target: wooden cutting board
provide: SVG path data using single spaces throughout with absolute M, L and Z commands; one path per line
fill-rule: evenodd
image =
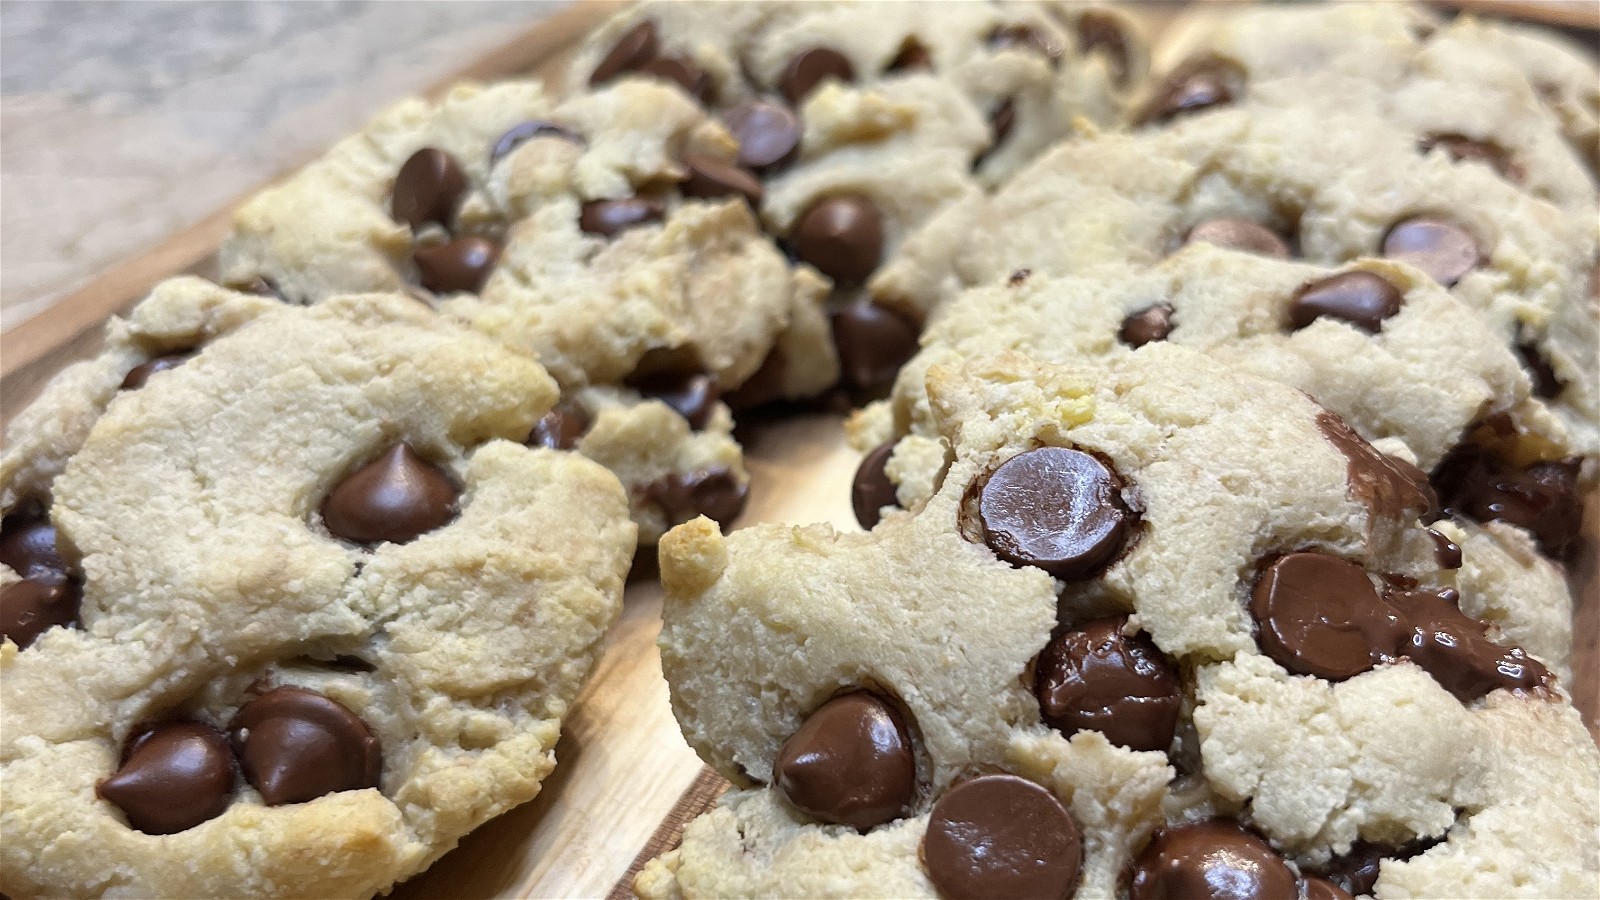
M 661 605 L 660 585 L 641 577 L 628 586 L 623 616 L 609 636 L 596 672 L 575 705 L 556 750 L 559 765 L 535 800 L 483 826 L 423 874 L 394 889 L 401 898 L 628 897 L 630 878 L 640 863 L 675 845 L 683 824 L 711 805 L 727 786 L 685 744 L 673 718 L 655 644 Z M 214 253 L 230 225 L 232 203 L 147 252 L 116 267 L 36 317 L 0 335 L 0 421 L 8 421 L 59 368 L 96 350 L 104 320 L 129 308 L 159 280 L 181 272 L 211 273 Z M 840 417 L 816 414 L 760 425 L 751 429 L 745 447 L 753 481 L 750 507 L 739 523 L 828 521 L 843 529 L 856 528 L 847 497 L 858 456 L 846 446 Z M 460 80 L 558 74 L 581 37 L 622 4 L 608 0 L 576 3 L 463 69 L 438 87 Z M 1600 580 L 1595 569 L 1600 537 L 1600 497 L 1590 498 L 1585 553 L 1572 574 L 1582 600 L 1575 628 L 1580 644 L 1574 690 L 1593 730 L 1600 701 Z M 1592 3 L 1514 4 L 1532 11 L 1587 7 L 1594 15 L 1566 23 L 1600 27 L 1600 7 Z M 1158 20 L 1177 4 L 1145 7 Z

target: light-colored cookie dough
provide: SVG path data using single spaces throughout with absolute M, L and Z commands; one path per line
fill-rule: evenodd
M 66 456 L 46 466 L 7 465 L 6 498 L 39 488 L 19 473 L 58 470 L 48 498 L 62 556 L 82 581 L 79 625 L 47 629 L 28 647 L 0 643 L 0 831 L 0 885 L 10 896 L 368 896 L 429 865 L 471 829 L 535 795 L 552 766 L 558 730 L 593 662 L 601 636 L 617 614 L 636 535 L 616 478 L 582 456 L 520 446 L 532 423 L 557 400 L 556 384 L 531 360 L 441 318 L 407 296 L 340 296 L 308 309 L 275 304 L 207 344 L 184 364 L 116 397 Z M 220 814 L 170 835 L 137 831 L 96 786 L 118 769 L 118 751 L 144 722 L 186 718 L 224 729 L 246 700 L 283 685 L 311 689 L 344 705 L 378 741 L 383 761 L 379 785 L 271 807 L 241 779 Z M 453 519 L 408 541 L 360 545 L 334 537 L 324 501 L 356 469 L 399 442 L 459 488 Z M 150 314 L 140 310 L 123 327 L 141 341 L 151 333 Z M 115 355 L 76 370 L 97 374 Z M 224 310 L 246 302 L 235 296 L 211 307 Z M 154 302 L 185 288 L 168 285 Z

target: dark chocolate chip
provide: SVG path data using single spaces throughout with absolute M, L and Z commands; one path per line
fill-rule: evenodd
M 787 358 L 781 347 L 774 346 L 755 373 L 750 376 L 736 389 L 725 396 L 724 401 L 737 413 L 784 399 L 788 364 Z
M 178 368 L 194 354 L 186 352 L 157 356 L 131 369 L 126 375 L 120 386 L 120 390 L 135 390 L 143 387 L 151 375 Z
M 413 258 L 418 268 L 420 284 L 437 294 L 480 291 L 498 260 L 502 248 L 495 242 L 485 237 L 471 236 L 451 240 L 445 243 L 421 247 L 414 251 Z
M 22 504 L 11 513 L 0 520 L 0 561 L 22 577 L 64 578 L 69 570 L 58 549 L 56 529 L 42 505 L 37 503 Z
M 862 283 L 881 263 L 884 241 L 884 222 L 877 206 L 868 198 L 857 195 L 842 195 L 821 199 L 811 205 L 794 224 L 789 239 L 798 258 L 812 265 L 840 285 L 852 285 Z
M 662 372 L 644 376 L 630 377 L 626 383 L 647 397 L 664 402 L 685 419 L 694 430 L 706 428 L 715 410 L 720 393 L 712 376 L 704 372 L 685 373 Z
M 1237 88 L 1242 85 L 1243 76 L 1238 67 L 1216 57 L 1206 56 L 1189 61 L 1173 71 L 1156 91 L 1139 117 L 1140 124 L 1166 122 L 1178 116 L 1233 102 L 1236 98 Z
M 754 207 L 759 207 L 764 193 L 763 185 L 753 174 L 733 163 L 713 156 L 693 152 L 684 154 L 683 162 L 688 171 L 688 177 L 679 187 L 685 196 L 703 198 L 716 198 L 728 196 L 742 196 Z
M 790 59 L 779 78 L 778 86 L 780 92 L 791 105 L 798 107 L 810 92 L 828 77 L 847 83 L 854 81 L 855 75 L 853 64 L 841 53 L 828 47 L 813 47 L 800 52 Z
M 1418 590 L 1392 591 L 1387 599 L 1407 618 L 1411 633 L 1399 649 L 1462 703 L 1469 703 L 1497 689 L 1532 691 L 1551 686 L 1553 679 L 1546 668 L 1517 647 L 1502 647 L 1485 637 L 1485 624 L 1464 614 L 1458 607 L 1459 596 L 1452 588 L 1438 591 Z
M 1334 413 L 1323 410 L 1317 417 L 1317 424 L 1323 435 L 1347 460 L 1348 495 L 1365 505 L 1371 515 L 1388 520 L 1405 522 L 1428 515 L 1438 503 L 1430 488 L 1425 474 L 1411 464 L 1392 456 L 1381 454 Z
M 924 868 L 940 896 L 952 900 L 971 898 L 1047 898 L 1063 900 L 1073 895 L 1081 878 L 1083 833 L 1067 809 L 1052 792 L 1034 782 L 1007 773 L 977 776 L 951 786 L 932 807 L 923 839 L 921 854 Z
M 197 721 L 165 722 L 146 728 L 130 741 L 123 754 L 123 761 L 116 773 L 98 783 L 96 795 L 120 808 L 134 829 L 153 836 L 182 832 L 223 813 L 231 801 L 237 778 L 235 759 L 224 736 L 212 726 Z
M 1319 869 L 1319 877 L 1325 879 L 1351 895 L 1373 895 L 1384 859 L 1407 860 L 1423 853 L 1443 840 L 1444 835 L 1417 839 L 1399 846 L 1392 846 L 1359 840 L 1344 854 L 1334 857 Z
M 1501 521 L 1530 530 L 1546 554 L 1557 559 L 1564 558 L 1582 530 L 1583 502 L 1577 481 L 1579 466 L 1578 460 L 1537 463 L 1521 469 L 1479 447 L 1468 444 L 1457 449 L 1436 470 L 1433 481 L 1445 508 L 1480 522 Z
M 1279 259 L 1288 259 L 1292 254 L 1289 244 L 1279 235 L 1257 223 L 1237 218 L 1217 218 L 1203 221 L 1193 226 L 1185 237 L 1184 244 L 1207 243 L 1228 249 Z
M 246 780 L 259 792 L 267 806 L 306 802 L 331 793 L 377 787 L 383 763 L 379 741 L 361 719 L 343 705 L 319 693 L 294 686 L 277 687 L 243 705 L 228 726 L 229 736 L 239 757 Z
M 700 515 L 705 515 L 725 528 L 733 522 L 743 510 L 748 497 L 748 484 L 740 482 L 729 469 L 723 466 L 714 466 L 688 473 L 670 473 L 642 487 L 641 492 L 645 501 L 657 505 L 661 510 L 669 527 L 684 523 Z
M 1435 544 L 1434 554 L 1437 566 L 1443 570 L 1450 570 L 1459 569 L 1463 563 L 1462 548 L 1442 533 L 1431 528 L 1426 531 Z
M 1445 287 L 1452 286 L 1482 262 L 1482 255 L 1477 242 L 1469 232 L 1454 223 L 1432 216 L 1418 216 L 1396 223 L 1385 236 L 1382 245 L 1382 256 L 1415 266 Z
M 581 230 L 587 233 L 610 237 L 630 228 L 663 220 L 666 214 L 666 205 L 658 199 L 636 196 L 626 198 L 590 201 L 582 205 L 579 222 Z
M 753 100 L 727 113 L 724 118 L 725 123 L 739 144 L 738 163 L 757 172 L 764 172 L 784 166 L 793 161 L 798 154 L 803 134 L 803 126 L 798 116 L 790 108 L 765 100 Z
M 1112 561 L 1121 549 L 1138 517 L 1121 500 L 1122 480 L 1106 463 L 1084 451 L 1058 447 L 1043 447 L 1019 453 L 996 468 L 978 489 L 977 509 L 985 543 L 1000 557 L 1018 566 L 1036 566 L 1066 581 L 1089 578 Z
M 1125 318 L 1119 330 L 1119 339 L 1124 343 L 1135 348 L 1157 341 L 1165 341 L 1172 329 L 1172 316 L 1174 311 L 1171 305 L 1163 303 L 1148 307 L 1132 314 Z
M 1393 658 L 1408 632 L 1398 613 L 1379 595 L 1364 569 L 1353 563 L 1324 553 L 1302 552 L 1281 556 L 1263 571 L 1253 587 L 1249 610 L 1257 625 L 1257 640 L 1265 654 L 1292 672 L 1335 681 L 1345 680 Z
M 1118 17 L 1106 11 L 1091 9 L 1082 13 L 1077 19 L 1076 28 L 1081 51 L 1085 55 L 1098 53 L 1105 56 L 1113 84 L 1125 87 L 1131 74 L 1129 40 Z
M 1281 900 L 1297 896 L 1297 879 L 1291 869 L 1263 838 L 1230 820 L 1212 819 L 1161 829 L 1134 861 L 1128 900 L 1165 900 L 1169 898 L 1231 900 Z
M 625 32 L 592 72 L 589 82 L 591 86 L 599 85 L 625 72 L 636 71 L 655 58 L 659 51 L 659 41 L 656 27 L 653 21 L 646 19 Z
M 416 229 L 430 222 L 449 228 L 456 208 L 467 189 L 467 179 L 462 169 L 453 157 L 445 151 L 434 148 L 424 148 L 417 151 L 402 164 L 392 188 L 391 207 L 393 218 Z
M 349 475 L 333 489 L 323 503 L 321 510 L 325 524 L 333 535 L 360 544 L 405 543 L 454 519 L 460 490 L 447 474 L 422 458 L 406 443 L 395 445 L 381 456 Z
M 588 415 L 579 407 L 569 404 L 560 404 L 553 408 L 535 423 L 525 443 L 530 446 L 561 450 L 569 450 L 575 447 L 591 423 Z
M 1063 54 L 1064 48 L 1060 42 L 1035 26 L 1023 23 L 1016 23 L 995 27 L 986 38 L 989 49 L 996 50 L 1014 49 L 1041 54 L 1054 64 Z
M 681 56 L 660 56 L 644 64 L 638 71 L 643 74 L 676 84 L 692 97 L 703 104 L 711 101 L 715 89 L 711 76 L 699 65 L 691 59 Z
M 497 139 L 491 151 L 489 162 L 491 168 L 527 141 L 541 137 L 554 137 L 580 145 L 586 144 L 584 138 L 576 132 L 556 123 L 544 120 L 532 120 L 520 123 L 510 128 Z
M 890 704 L 869 693 L 857 691 L 833 698 L 810 714 L 798 730 L 781 746 L 773 765 L 773 782 L 786 800 L 803 813 L 824 823 L 846 825 L 865 831 L 909 814 L 916 788 L 916 769 L 909 733 L 897 710 Z
M 1137 750 L 1168 750 L 1175 734 L 1181 702 L 1181 688 L 1175 667 L 1144 632 L 1126 635 L 1127 616 L 1095 620 L 1055 636 L 1040 654 L 1035 673 L 1034 690 L 1044 722 L 1067 736 L 1083 730 L 1100 731 L 1111 743 Z
M 1419 149 L 1424 153 L 1437 149 L 1444 151 L 1454 162 L 1475 162 L 1487 165 L 1502 177 L 1514 183 L 1522 183 L 1525 173 L 1506 149 L 1492 143 L 1471 139 L 1459 134 L 1431 134 L 1419 141 Z
M 1554 398 L 1561 393 L 1564 385 L 1556 375 L 1551 365 L 1533 344 L 1524 342 L 1517 345 L 1516 349 L 1525 369 L 1529 375 L 1536 395 L 1546 399 Z
M 902 316 L 876 303 L 862 301 L 850 305 L 831 315 L 831 327 L 845 383 L 858 390 L 871 392 L 890 385 L 900 368 L 918 349 L 918 328 Z
M 45 631 L 52 627 L 78 627 L 82 588 L 76 582 L 54 572 L 13 582 L 0 589 L 0 640 L 10 640 L 21 649 L 26 649 Z
M 930 71 L 934 68 L 930 50 L 913 36 L 906 36 L 895 56 L 886 67 L 885 72 Z
M 878 446 L 865 455 L 854 477 L 852 485 L 852 507 L 857 520 L 864 529 L 872 529 L 880 520 L 881 508 L 888 506 L 898 506 L 896 487 L 885 472 L 885 467 L 893 452 L 896 442 L 892 440 Z
M 1308 283 L 1297 289 L 1290 302 L 1289 315 L 1292 330 L 1299 330 L 1324 317 L 1340 320 L 1369 333 L 1376 333 L 1381 329 L 1383 321 L 1399 312 L 1404 301 L 1404 295 L 1394 284 L 1374 273 L 1356 270 L 1325 277 Z

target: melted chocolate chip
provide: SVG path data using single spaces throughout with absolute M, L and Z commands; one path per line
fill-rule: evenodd
M 1347 853 L 1333 858 L 1321 869 L 1320 876 L 1351 895 L 1373 895 L 1380 872 L 1381 862 L 1386 859 L 1405 860 L 1420 855 L 1443 840 L 1443 835 L 1411 841 L 1401 846 L 1388 846 L 1365 841 L 1356 841 Z
M 491 151 L 489 162 L 491 168 L 527 141 L 542 137 L 553 137 L 568 141 L 581 146 L 586 142 L 581 134 L 556 123 L 544 120 L 532 120 L 520 123 L 510 128 L 497 139 Z
M 676 84 L 692 97 L 703 104 L 711 102 L 714 91 L 714 85 L 710 75 L 699 65 L 691 59 L 681 56 L 660 56 L 642 65 L 638 70 L 642 74 Z
M 592 72 L 589 82 L 591 86 L 602 84 L 625 72 L 636 71 L 656 57 L 659 51 L 659 39 L 654 21 L 645 20 L 625 32 Z
M 844 380 L 850 386 L 865 393 L 880 390 L 891 384 L 900 368 L 918 349 L 918 327 L 904 317 L 876 303 L 865 301 L 852 304 L 832 314 L 830 322 Z
M 1231 218 L 1217 218 L 1203 221 L 1192 227 L 1184 239 L 1184 244 L 1207 243 L 1224 248 L 1279 259 L 1289 259 L 1292 254 L 1289 244 L 1277 234 L 1263 226 L 1245 219 Z
M 472 236 L 453 239 L 445 243 L 417 248 L 412 255 L 418 270 L 420 283 L 429 290 L 439 294 L 459 292 L 479 293 L 498 260 L 501 250 L 497 243 L 485 237 Z
M 321 510 L 325 525 L 334 536 L 360 544 L 405 543 L 454 519 L 460 491 L 448 475 L 422 458 L 406 443 L 395 445 L 381 456 L 349 475 L 334 488 L 323 502 Z
M 1383 321 L 1398 313 L 1404 301 L 1403 293 L 1389 281 L 1371 272 L 1357 270 L 1337 274 L 1313 281 L 1301 286 L 1292 297 L 1289 310 L 1290 322 L 1293 330 L 1303 329 L 1322 317 L 1344 321 L 1368 333 L 1376 333 L 1381 329 Z
M 58 551 L 56 529 L 42 506 L 36 502 L 22 506 L 0 520 L 0 561 L 22 577 L 64 578 L 70 570 Z
M 1519 343 L 1516 349 L 1525 369 L 1528 373 L 1536 395 L 1546 399 L 1554 398 L 1561 393 L 1564 385 L 1556 375 L 1551 365 L 1542 355 L 1536 346 L 1530 343 Z
M 382 767 L 381 745 L 364 722 L 345 706 L 321 694 L 298 687 L 278 687 L 243 705 L 227 728 L 248 782 L 258 790 L 267 806 L 306 802 L 331 793 L 377 787 Z
M 144 729 L 124 748 L 123 761 L 117 772 L 96 785 L 96 795 L 120 808 L 133 828 L 146 834 L 163 835 L 184 831 L 223 813 L 229 804 L 237 781 L 235 762 L 225 737 L 210 725 L 190 721 L 161 723 Z
M 1461 612 L 1457 604 L 1459 596 L 1453 589 L 1438 591 L 1392 591 L 1387 599 L 1407 618 L 1411 633 L 1399 649 L 1462 703 L 1469 703 L 1497 689 L 1528 691 L 1549 687 L 1553 678 L 1546 668 L 1519 648 L 1499 646 L 1485 636 L 1486 625 Z
M 581 230 L 587 233 L 610 237 L 630 228 L 663 220 L 666 214 L 665 204 L 658 199 L 637 196 L 626 198 L 590 201 L 582 205 L 579 222 Z
M 1435 544 L 1434 556 L 1439 569 L 1448 570 L 1459 569 L 1463 563 L 1462 548 L 1442 533 L 1431 528 L 1426 531 Z
M 1429 490 L 1425 475 L 1414 466 L 1397 458 L 1379 453 L 1336 414 L 1324 410 L 1317 417 L 1317 424 L 1323 435 L 1347 460 L 1348 491 L 1351 497 L 1366 506 L 1372 516 L 1395 521 L 1407 521 L 1421 517 L 1436 506 L 1436 501 Z
M 1399 614 L 1378 595 L 1365 570 L 1355 564 L 1324 553 L 1291 553 L 1274 561 L 1259 577 L 1253 589 L 1249 609 L 1257 625 L 1257 641 L 1265 654 L 1292 672 L 1339 682 L 1393 658 L 1407 633 Z
M 1143 631 L 1130 636 L 1123 633 L 1129 618 L 1123 616 L 1096 620 L 1055 636 L 1040 654 L 1035 673 L 1034 690 L 1044 722 L 1067 736 L 1083 730 L 1100 731 L 1112 743 L 1135 750 L 1167 750 L 1172 743 L 1180 710 L 1181 690 L 1176 669 Z
M 1053 64 L 1060 59 L 1064 51 L 1062 44 L 1046 33 L 1032 25 L 1020 23 L 995 27 L 987 37 L 987 45 L 994 50 L 1014 49 L 1041 54 Z
M 393 218 L 416 229 L 431 222 L 448 228 L 457 206 L 467 188 L 466 176 L 456 160 L 447 152 L 434 148 L 424 148 L 417 151 L 402 164 L 392 188 L 391 207 Z
M 1059 578 L 1076 581 L 1093 576 L 1118 554 L 1137 518 L 1121 500 L 1122 481 L 1109 466 L 1087 452 L 1059 447 L 1043 447 L 1017 454 L 997 467 L 978 489 L 977 509 L 985 543 L 1000 557 L 1018 566 L 1036 566 Z
M 685 419 L 695 431 L 705 428 L 715 410 L 720 394 L 711 375 L 700 372 L 682 374 L 669 372 L 630 377 L 626 383 L 647 397 L 664 402 Z
M 1417 147 L 1424 153 L 1437 149 L 1444 151 L 1455 162 L 1475 162 L 1487 165 L 1502 177 L 1514 183 L 1521 183 L 1524 178 L 1524 171 L 1514 160 L 1509 151 L 1492 143 L 1471 139 L 1459 134 L 1433 134 L 1422 139 Z
M 865 455 L 854 477 L 852 485 L 852 507 L 857 520 L 864 529 L 872 529 L 880 521 L 882 508 L 886 506 L 898 506 L 896 488 L 885 472 L 885 467 L 893 452 L 896 442 L 892 440 L 878 446 Z
M 684 523 L 702 514 L 726 528 L 742 512 L 748 497 L 748 484 L 741 483 L 726 466 L 713 466 L 689 473 L 670 473 L 642 487 L 641 492 L 645 501 L 658 505 L 669 527 Z
M 773 783 L 791 805 L 815 819 L 826 823 L 846 825 L 864 831 L 909 814 L 916 787 L 916 771 L 911 742 L 905 724 L 893 706 L 868 692 L 852 692 L 830 700 L 808 716 L 800 728 L 782 745 L 774 762 Z
M 192 352 L 185 352 L 157 356 L 131 369 L 126 375 L 120 385 L 120 390 L 135 390 L 143 387 L 151 375 L 178 368 L 192 356 Z
M 788 62 L 779 78 L 778 86 L 780 92 L 791 105 L 799 106 L 809 93 L 823 81 L 830 77 L 846 83 L 854 82 L 855 76 L 853 65 L 842 53 L 827 47 L 814 47 L 799 52 Z
M 798 116 L 787 107 L 765 100 L 754 100 L 728 112 L 723 120 L 739 144 L 738 162 L 742 166 L 758 172 L 764 172 L 784 166 L 793 161 L 798 154 L 803 134 L 803 126 Z
M 812 204 L 795 222 L 790 235 L 790 241 L 798 257 L 841 285 L 861 284 L 877 267 L 883 257 L 884 225 L 881 213 L 872 201 L 860 195 L 842 195 L 822 199 Z
M 1160 830 L 1135 860 L 1129 890 L 1129 900 L 1165 900 L 1169 898 L 1233 900 L 1280 900 L 1297 896 L 1297 880 L 1291 869 L 1263 838 L 1231 821 L 1210 819 Z
M 573 405 L 561 404 L 553 408 L 536 422 L 525 442 L 529 446 L 561 450 L 570 450 L 576 445 L 591 424 L 589 417 L 581 408 Z
M 1135 348 L 1157 341 L 1165 341 L 1172 329 L 1172 317 L 1174 310 L 1169 304 L 1164 303 L 1151 306 L 1132 314 L 1125 318 L 1119 330 L 1119 339 L 1124 343 Z
M 1395 223 L 1383 239 L 1382 256 L 1415 266 L 1445 287 L 1452 286 L 1482 262 L 1480 248 L 1471 234 L 1459 226 L 1437 217 L 1418 216 Z
M 45 573 L 38 576 L 24 578 L 0 589 L 0 640 L 10 640 L 21 649 L 26 649 L 45 631 L 52 627 L 78 627 L 81 601 L 81 588 L 77 583 L 57 573 Z
M 930 50 L 913 36 L 907 36 L 895 56 L 886 67 L 885 72 L 930 71 L 934 68 Z
M 1432 479 L 1445 508 L 1480 522 L 1501 521 L 1527 529 L 1535 536 L 1544 552 L 1554 558 L 1564 558 L 1581 532 L 1583 508 L 1577 481 L 1578 460 L 1538 463 L 1520 469 L 1483 449 L 1469 444 L 1460 446 L 1437 469 Z
M 1076 28 L 1081 51 L 1086 55 L 1098 53 L 1105 56 L 1113 83 L 1125 87 L 1128 83 L 1131 70 L 1128 38 L 1119 19 L 1107 11 L 1091 9 L 1082 13 L 1077 19 Z
M 950 787 L 931 808 L 921 850 L 923 865 L 940 896 L 952 900 L 999 897 L 1064 899 L 1073 896 L 1081 877 L 1083 833 L 1064 805 L 1051 791 L 1031 781 L 1007 773 L 974 777 Z
M 742 196 L 754 207 L 759 206 L 765 190 L 759 180 L 748 171 L 728 161 L 704 154 L 686 153 L 683 158 L 683 162 L 688 171 L 688 178 L 679 186 L 684 196 L 704 198 L 716 198 L 728 196 Z
M 1206 56 L 1189 61 L 1173 71 L 1156 91 L 1138 119 L 1140 124 L 1161 123 L 1182 115 L 1233 102 L 1236 98 L 1237 88 L 1242 85 L 1243 75 L 1236 66 L 1216 57 Z

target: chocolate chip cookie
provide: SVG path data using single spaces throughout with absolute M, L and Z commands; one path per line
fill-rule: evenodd
M 1405 573 L 1437 545 L 1417 522 L 1430 500 L 1411 472 L 1381 454 L 1302 392 L 1237 372 L 1182 346 L 1158 341 L 1098 367 L 1050 367 L 1007 354 L 928 370 L 929 408 L 952 461 L 926 505 L 856 535 L 818 527 L 757 526 L 725 537 L 706 521 L 680 526 L 662 541 L 665 623 L 660 642 L 675 710 L 691 747 L 736 785 L 715 810 L 686 826 L 681 847 L 645 867 L 634 885 L 641 896 L 1191 896 L 1204 884 L 1233 883 L 1239 896 L 1343 896 L 1400 890 L 1448 897 L 1475 890 L 1535 895 L 1576 889 L 1600 872 L 1585 840 L 1599 822 L 1600 757 L 1547 666 L 1469 611 L 1459 589 Z
M 9 895 L 368 896 L 425 867 L 475 827 L 538 793 L 564 718 L 617 611 L 636 536 L 623 491 L 611 474 L 579 455 L 523 446 L 522 440 L 557 399 L 556 384 L 531 360 L 397 295 L 338 296 L 304 309 L 183 281 L 166 285 L 113 329 L 106 354 L 69 370 L 16 426 L 4 456 L 0 517 L 0 783 L 4 784 L 0 881 Z M 65 424 L 46 439 L 28 429 L 54 420 Z

